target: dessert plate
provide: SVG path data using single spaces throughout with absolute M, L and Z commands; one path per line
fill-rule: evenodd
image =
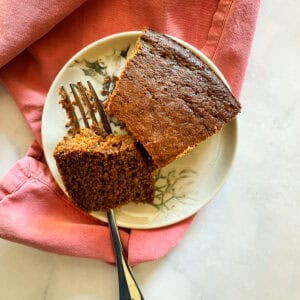
M 114 210 L 118 226 L 129 228 L 137 228 L 148 229 L 162 227 L 176 223 L 194 214 L 206 204 L 217 193 L 224 183 L 232 164 L 237 144 L 237 120 L 235 119 L 218 133 L 201 143 L 187 155 L 177 160 L 159 171 L 155 178 L 155 200 L 153 204 L 139 204 L 131 203 Z M 53 82 L 46 99 L 42 119 L 42 139 L 46 159 L 51 172 L 59 186 L 66 191 L 56 166 L 53 156 L 54 149 L 58 142 L 68 133 L 65 126 L 67 119 L 64 111 L 59 103 L 58 89 L 62 84 L 66 86 L 71 82 L 81 81 L 85 83 L 89 79 L 96 89 L 98 95 L 102 95 L 102 101 L 107 100 L 108 94 L 113 90 L 116 77 L 120 75 L 140 33 L 139 31 L 132 31 L 108 36 L 89 45 L 73 56 L 60 71 Z M 215 65 L 200 51 L 183 41 L 173 38 L 177 41 L 205 61 L 224 82 L 228 86 L 224 77 Z M 103 221 L 107 221 L 105 213 L 100 211 L 92 211 L 91 215 Z M 113 131 L 118 134 L 123 132 L 117 121 L 112 122 Z

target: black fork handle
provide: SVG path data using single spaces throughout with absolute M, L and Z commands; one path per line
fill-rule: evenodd
M 119 300 L 145 300 L 138 286 L 131 269 L 126 260 L 116 224 L 114 216 L 113 210 L 107 211 L 107 216 L 110 228 L 111 236 L 113 244 L 114 251 L 116 259 L 116 263 L 118 272 L 119 288 Z

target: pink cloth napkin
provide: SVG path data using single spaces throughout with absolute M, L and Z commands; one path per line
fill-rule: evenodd
M 224 74 L 231 86 L 235 95 L 239 95 L 246 68 L 259 7 L 259 0 L 210 0 L 162 1 L 158 0 L 136 1 L 111 0 L 107 1 L 60 1 L 56 0 L 46 1 L 29 0 L 25 2 L 13 1 L 0 2 L 0 24 L 2 31 L 0 38 L 0 78 L 9 91 L 31 127 L 36 140 L 24 158 L 19 161 L 0 182 L 0 237 L 44 250 L 62 254 L 100 259 L 107 262 L 115 262 L 107 225 L 82 212 L 71 204 L 56 184 L 48 169 L 43 156 L 40 131 L 42 110 L 46 95 L 52 81 L 59 70 L 72 55 L 91 42 L 113 33 L 149 27 L 181 38 L 199 48 L 214 61 Z M 180 241 L 192 221 L 192 217 L 172 226 L 153 230 L 121 230 L 121 237 L 130 263 L 134 264 L 159 258 L 167 253 Z

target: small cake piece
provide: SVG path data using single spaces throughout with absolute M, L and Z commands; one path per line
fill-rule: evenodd
M 138 141 L 142 144 L 158 167 L 162 167 L 188 152 L 199 143 L 218 131 L 238 114 L 240 110 L 240 104 L 218 76 L 213 72 L 209 66 L 198 57 L 172 39 L 160 33 L 148 29 L 143 31 L 137 42 L 134 53 L 127 63 L 122 73 L 113 93 L 108 102 L 108 112 L 116 117 L 125 124 L 127 128 Z
M 109 135 L 104 138 L 96 134 L 90 129 L 83 128 L 73 137 L 64 139 L 55 147 L 54 154 L 58 169 L 68 193 L 73 202 L 80 208 L 86 211 L 97 210 L 106 210 L 131 202 L 142 202 L 151 203 L 154 199 L 154 182 L 153 175 L 145 159 L 137 148 L 136 142 L 129 136 L 117 136 Z

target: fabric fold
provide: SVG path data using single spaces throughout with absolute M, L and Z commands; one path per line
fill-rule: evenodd
M 74 206 L 64 194 L 54 183 L 48 169 L 41 163 L 30 157 L 25 157 L 17 163 L 13 169 L 8 172 L 1 182 L 0 221 L 0 236 L 9 240 L 22 243 L 36 248 L 62 254 L 102 259 L 108 262 L 114 262 L 114 257 L 110 240 L 110 235 L 109 228 L 101 222 L 84 213 Z M 120 233 L 123 244 L 126 250 L 128 243 L 128 233 L 122 230 L 121 229 Z
M 222 72 L 228 81 L 231 88 L 236 97 L 238 98 L 240 94 L 247 66 L 255 30 L 257 16 L 260 5 L 260 1 L 244 0 L 245 1 L 224 0 L 219 2 L 218 8 L 213 17 L 212 25 L 208 33 L 207 41 L 202 50 L 207 56 L 209 56 Z M 248 24 L 254 24 L 251 26 Z
M 56 0 L 37 0 L 25 1 L 11 0 L 9 1 L 1 1 L 0 6 L 0 25 L 1 29 L 0 42 L 0 67 L 7 63 L 21 52 L 48 32 L 58 23 L 87 0 L 62 1 Z

